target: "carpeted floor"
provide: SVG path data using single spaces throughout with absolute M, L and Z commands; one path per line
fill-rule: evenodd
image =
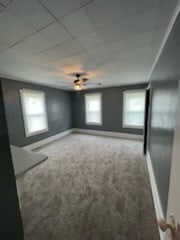
M 22 207 L 22 214 L 25 236 L 25 240 L 159 240 L 154 209 L 153 204 L 145 159 L 142 154 L 142 143 L 138 141 L 125 140 L 79 134 L 73 134 L 39 149 L 37 151 L 49 155 L 48 160 L 27 173 L 23 187 L 23 192 L 21 201 Z

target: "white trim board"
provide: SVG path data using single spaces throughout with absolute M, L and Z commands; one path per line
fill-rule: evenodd
M 143 141 L 143 135 L 133 134 L 131 134 L 119 132 L 106 131 L 96 130 L 86 129 L 74 128 L 73 131 L 74 132 L 87 134 L 94 135 L 104 136 L 120 138 L 130 139 L 134 140 L 138 140 Z
M 68 130 L 52 136 L 48 138 L 42 140 L 31 144 L 29 145 L 24 146 L 23 149 L 29 150 L 33 150 L 34 149 L 42 146 L 56 140 L 68 135 L 72 134 L 74 132 L 87 134 L 94 135 L 105 136 L 121 138 L 136 140 L 144 141 L 143 140 L 143 136 L 141 135 L 134 134 L 130 134 L 118 132 L 103 131 L 99 130 L 81 129 L 77 128 L 73 128 Z
M 23 147 L 23 149 L 29 150 L 33 150 L 34 149 L 42 146 L 51 142 L 59 139 L 65 136 L 70 135 L 73 131 L 73 129 L 69 129 L 69 130 L 62 132 L 58 134 L 54 135 L 50 137 L 37 142 L 31 144 Z
M 31 144 L 29 145 L 24 146 L 23 149 L 29 150 L 33 150 L 34 149 L 42 146 L 47 144 L 51 142 L 59 139 L 63 137 L 71 134 L 74 132 L 87 134 L 94 135 L 105 136 L 121 138 L 136 140 L 144 141 L 143 140 L 143 136 L 141 135 L 131 134 L 116 132 L 105 131 L 95 130 L 85 129 L 73 128 L 68 130 L 52 136 L 48 138 L 42 140 Z
M 161 218 L 164 219 L 164 215 L 162 210 L 162 206 L 160 200 L 159 194 L 158 191 L 155 177 L 153 169 L 152 163 L 149 152 L 147 152 L 147 163 L 149 175 L 151 187 L 153 198 L 154 204 L 157 220 Z M 166 234 L 159 229 L 160 238 L 161 240 L 165 240 Z

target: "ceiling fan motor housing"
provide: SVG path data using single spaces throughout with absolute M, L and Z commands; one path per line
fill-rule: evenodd
M 81 85 L 85 82 L 89 80 L 86 78 L 84 78 L 80 79 L 81 75 L 82 74 L 78 73 L 76 75 L 77 79 L 74 80 L 74 84 L 77 85 Z
M 82 83 L 80 79 L 76 79 L 75 81 L 74 79 L 74 84 L 79 85 L 83 84 Z

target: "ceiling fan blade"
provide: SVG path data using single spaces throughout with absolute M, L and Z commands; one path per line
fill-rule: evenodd
M 86 72 L 74 72 L 67 74 L 67 75 L 71 77 L 75 77 L 79 76 L 80 77 L 86 76 L 89 74 Z
M 86 82 L 90 79 L 87 78 L 84 78 L 80 79 L 81 81 Z
M 85 83 L 82 85 L 90 85 L 101 86 L 103 84 L 101 83 Z
M 72 89 L 73 91 L 74 87 L 73 85 L 71 86 L 61 87 L 64 89 Z
M 72 83 L 67 82 L 55 81 L 59 84 L 68 84 L 72 85 Z

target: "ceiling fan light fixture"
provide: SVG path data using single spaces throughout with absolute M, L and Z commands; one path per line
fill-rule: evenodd
M 75 85 L 74 88 L 76 90 L 82 90 L 82 86 L 78 84 L 79 85 Z

